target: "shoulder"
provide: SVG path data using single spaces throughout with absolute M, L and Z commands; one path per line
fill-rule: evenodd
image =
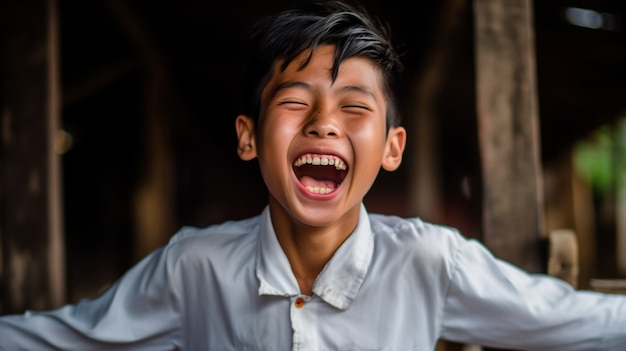
M 220 224 L 216 224 L 201 228 L 189 226 L 182 227 L 170 240 L 165 248 L 169 253 L 170 259 L 178 260 L 182 259 L 187 260 L 200 257 L 214 260 L 228 255 L 233 252 L 254 252 L 254 248 L 258 237 L 260 216 L 256 216 L 247 219 L 228 221 Z
M 443 268 L 449 271 L 453 270 L 459 249 L 468 240 L 456 229 L 448 226 L 426 222 L 418 217 L 406 218 L 377 214 L 370 214 L 369 218 L 376 245 L 382 252 L 388 251 L 393 255 L 400 255 L 406 259 L 411 259 L 431 266 L 439 264 Z
M 465 237 L 455 228 L 439 224 L 431 223 L 423 220 L 418 217 L 404 218 L 395 216 L 376 214 L 369 214 L 370 223 L 375 236 L 404 243 L 415 241 L 422 244 L 435 244 L 439 246 L 454 246 L 459 244 L 459 241 L 464 241 Z
M 211 225 L 206 227 L 200 227 L 186 226 L 181 228 L 170 240 L 170 244 L 176 243 L 188 240 L 200 240 L 212 237 L 216 237 L 217 238 L 225 236 L 237 236 L 246 235 L 257 230 L 260 220 L 260 216 L 256 216 L 245 219 L 228 221 L 218 224 Z

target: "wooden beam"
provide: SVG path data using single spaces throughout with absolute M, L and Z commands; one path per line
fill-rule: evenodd
M 540 237 L 544 236 L 542 185 L 539 145 L 538 116 L 536 84 L 534 36 L 531 4 L 531 0 L 476 0 L 474 2 L 477 99 L 477 108 L 484 194 L 483 216 L 484 242 L 495 255 L 529 271 L 535 272 L 545 270 L 540 248 Z
M 20 0 L 3 1 L 2 10 L 3 37 L 2 64 L 3 83 L 2 120 L 2 157 L 0 161 L 0 225 L 2 260 L 2 275 L 0 283 L 0 296 L 2 303 L 2 313 L 19 313 L 27 309 L 47 309 L 61 306 L 65 300 L 65 277 L 64 272 L 59 155 L 55 154 L 54 141 L 58 128 L 60 109 L 58 66 L 58 35 L 56 0 L 18 1 Z

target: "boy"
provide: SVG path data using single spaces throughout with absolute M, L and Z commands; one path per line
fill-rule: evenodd
M 259 24 L 253 36 L 254 54 L 245 90 L 248 103 L 246 113 L 237 117 L 238 153 L 243 160 L 258 159 L 269 197 L 268 206 L 259 216 L 200 229 L 184 228 L 164 247 L 151 253 L 98 298 L 48 312 L 35 312 L 0 318 L 0 350 L 9 350 L 351 350 L 433 350 L 439 338 L 499 347 L 545 350 L 623 350 L 626 343 L 626 297 L 574 291 L 565 283 L 544 275 L 531 275 L 495 258 L 479 243 L 467 240 L 453 230 L 412 219 L 369 214 L 361 203 L 381 167 L 392 172 L 400 165 L 407 132 L 399 125 L 390 79 L 400 63 L 384 32 L 362 12 L 339 2 L 308 5 L 282 13 Z

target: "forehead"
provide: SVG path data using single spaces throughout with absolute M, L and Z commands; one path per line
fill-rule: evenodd
M 275 62 L 269 81 L 263 91 L 264 98 L 270 97 L 276 89 L 287 82 L 303 82 L 316 87 L 329 89 L 334 88 L 339 89 L 346 86 L 352 86 L 369 91 L 383 102 L 384 98 L 382 74 L 380 68 L 367 58 L 361 57 L 352 57 L 344 59 L 337 68 L 337 76 L 333 79 L 333 73 L 335 58 L 335 47 L 326 45 L 318 48 L 314 51 L 305 51 L 295 58 L 282 70 L 284 61 Z M 297 84 L 293 86 L 301 86 Z

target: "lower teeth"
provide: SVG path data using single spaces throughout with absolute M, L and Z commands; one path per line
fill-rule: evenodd
M 310 192 L 318 194 L 327 194 L 333 191 L 334 190 L 329 188 L 325 188 L 306 186 L 307 190 Z

